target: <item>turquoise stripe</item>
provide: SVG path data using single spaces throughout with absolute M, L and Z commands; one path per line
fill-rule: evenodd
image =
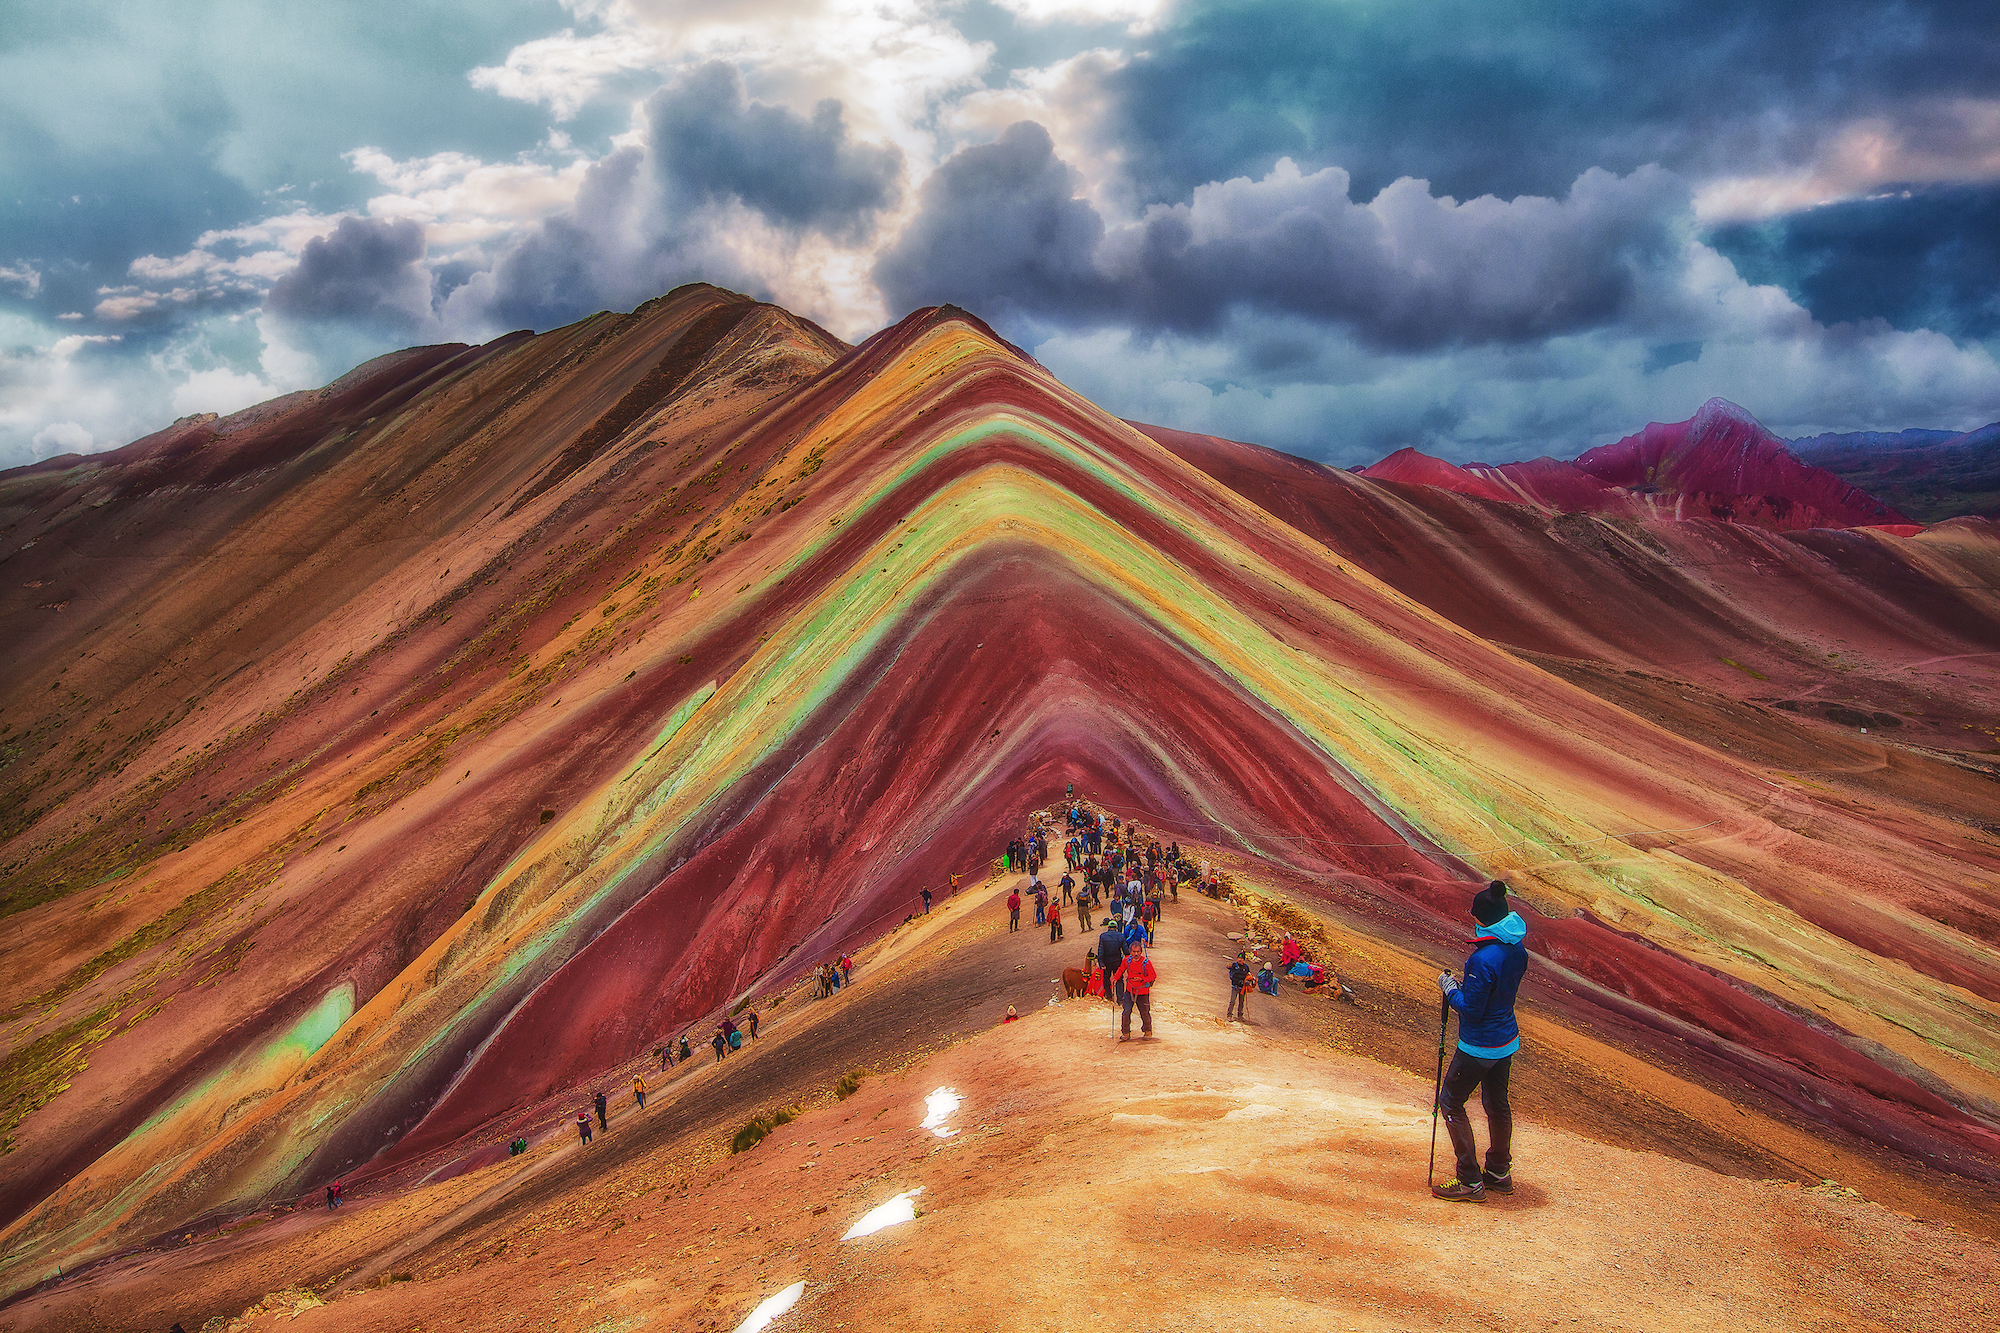
M 1472 1045 L 1462 1040 L 1458 1042 L 1457 1049 L 1475 1058 L 1493 1060 L 1506 1057 L 1518 1052 L 1520 1045 L 1518 1034 L 1514 1039 L 1502 1046 L 1496 1047 L 1481 1047 Z

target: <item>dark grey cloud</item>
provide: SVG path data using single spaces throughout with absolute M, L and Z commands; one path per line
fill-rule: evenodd
M 1686 185 L 1657 167 L 1620 177 L 1588 170 L 1559 198 L 1442 200 L 1420 180 L 1398 180 L 1366 203 L 1351 199 L 1348 175 L 1332 167 L 1306 176 L 1293 169 L 1202 185 L 1186 201 L 1154 206 L 1138 224 L 1106 229 L 1039 125 L 1012 126 L 997 143 L 965 150 L 946 162 L 924 186 L 922 211 L 875 271 L 893 309 L 944 301 L 1074 327 L 1122 323 L 1182 333 L 1213 333 L 1232 311 L 1249 310 L 1339 325 L 1371 347 L 1416 351 L 1459 343 L 1520 342 L 1596 327 L 1627 315 L 1650 276 L 1678 265 L 1688 205 Z
M 1050 137 L 1041 125 L 1023 121 L 1008 128 L 996 142 L 965 149 L 943 163 L 922 188 L 922 210 L 874 272 L 893 312 L 950 301 L 1000 320 L 1014 312 L 1043 316 L 1108 309 L 1114 289 L 1093 268 L 1093 255 L 1106 230 L 1095 208 L 1077 196 L 1077 174 L 1057 158 Z
M 604 308 L 628 308 L 688 280 L 704 280 L 766 296 L 763 281 L 728 243 L 729 207 L 741 205 L 795 240 L 810 232 L 855 241 L 899 198 L 904 164 L 899 150 L 854 142 L 837 101 L 821 101 L 810 117 L 746 99 L 738 72 L 726 64 L 710 62 L 655 93 L 641 107 L 646 142 L 609 153 L 591 165 L 574 203 L 498 258 L 488 279 L 466 282 L 453 301 L 483 307 L 482 314 L 505 325 L 547 328 Z
M 879 211 L 899 198 L 903 156 L 895 147 L 860 144 L 849 139 L 840 102 L 822 99 L 807 119 L 783 107 L 748 102 L 738 70 L 724 62 L 710 62 L 654 95 L 645 105 L 653 151 L 679 199 L 690 202 L 742 201 L 775 222 L 845 237 L 858 235 Z
M 1880 318 L 1901 329 L 1931 328 L 1962 339 L 2000 337 L 2000 184 L 1920 189 L 1888 196 L 1826 205 L 1758 223 L 1718 228 L 1709 239 L 1751 281 L 1782 286 L 1824 323 Z
M 423 263 L 426 247 L 424 228 L 413 220 L 351 217 L 343 218 L 331 234 L 307 242 L 294 269 L 277 280 L 266 297 L 265 308 L 295 321 L 331 320 L 415 328 L 429 317 L 431 278 Z
M 1930 100 L 1993 95 L 2000 87 L 2000 29 L 1988 0 L 1833 0 L 1805 7 L 1788 0 L 1675 0 L 1613 6 L 1552 6 L 1528 0 L 1419 0 L 1393 5 L 1326 4 L 1321 0 L 1242 0 L 1182 6 L 1129 63 L 1107 76 L 1116 129 L 1142 201 L 1172 201 L 1202 182 L 1261 172 L 1285 154 L 1307 167 L 1341 165 L 1367 195 L 1408 174 L 1457 197 L 1557 193 L 1593 165 L 1623 174 L 1655 162 L 1693 178 L 1747 172 L 1807 160 L 1828 126 Z

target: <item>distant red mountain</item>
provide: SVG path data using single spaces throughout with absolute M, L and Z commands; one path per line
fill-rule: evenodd
M 1533 504 L 1546 509 L 1634 517 L 1713 518 L 1781 531 L 1910 524 L 1901 512 L 1828 471 L 1803 462 L 1744 410 L 1720 398 L 1710 400 L 1687 422 L 1650 424 L 1636 434 L 1585 453 L 1571 463 L 1547 457 L 1498 465 L 1475 463 L 1460 467 L 1406 448 L 1359 472 L 1370 479 L 1437 486 L 1475 496 Z

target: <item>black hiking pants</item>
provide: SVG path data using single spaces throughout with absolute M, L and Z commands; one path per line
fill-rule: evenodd
M 1475 1086 L 1480 1089 L 1490 1140 L 1484 1170 L 1495 1176 L 1506 1176 L 1511 1170 L 1511 1111 L 1507 1094 L 1512 1055 L 1495 1060 L 1481 1059 L 1456 1051 L 1443 1080 L 1440 1107 L 1456 1157 L 1457 1180 L 1468 1185 L 1480 1181 L 1480 1167 L 1472 1128 L 1466 1112 L 1466 1103 Z

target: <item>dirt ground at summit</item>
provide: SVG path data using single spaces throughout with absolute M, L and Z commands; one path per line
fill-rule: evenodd
M 1728 1176 L 1654 1152 L 1623 1150 L 1556 1126 L 1547 1091 L 1518 1097 L 1517 1194 L 1479 1206 L 1438 1204 L 1423 1189 L 1429 1080 L 1354 1051 L 1354 1033 L 1385 1027 L 1377 1045 L 1409 1045 L 1365 1009 L 1297 995 L 1253 998 L 1250 1025 L 1221 1023 L 1221 968 L 1241 918 L 1227 906 L 1184 896 L 1160 931 L 1156 1041 L 1118 1042 L 1112 1007 L 1089 999 L 1048 1006 L 1051 976 L 1082 958 L 1083 939 L 1048 944 L 1046 929 L 1007 933 L 995 882 L 900 930 L 864 955 L 852 989 L 775 1016 L 766 1036 L 717 1068 L 703 1055 L 642 1114 L 615 1096 L 612 1131 L 585 1150 L 558 1124 L 529 1153 L 420 1188 L 380 1181 L 337 1215 L 314 1210 L 108 1264 L 0 1312 L 0 1329 L 202 1329 L 405 1333 L 463 1328 L 603 1333 L 639 1328 L 733 1330 L 762 1298 L 802 1280 L 806 1295 L 774 1328 L 1173 1329 L 1305 1322 L 1323 1328 L 1964 1329 L 2000 1320 L 2000 1247 L 1961 1230 L 1917 1221 L 1847 1190 Z M 748 1152 L 731 1157 L 723 1143 L 747 1110 L 797 1100 L 809 1109 Z M 838 1239 L 869 1208 L 916 1188 L 917 1220 L 857 1241 Z M 945 1139 L 920 1128 L 927 1094 L 947 1086 L 964 1099 Z M 857 1064 L 880 1069 L 844 1102 L 824 1093 L 832 1077 Z M 1009 1003 L 1024 1021 L 998 1025 Z

